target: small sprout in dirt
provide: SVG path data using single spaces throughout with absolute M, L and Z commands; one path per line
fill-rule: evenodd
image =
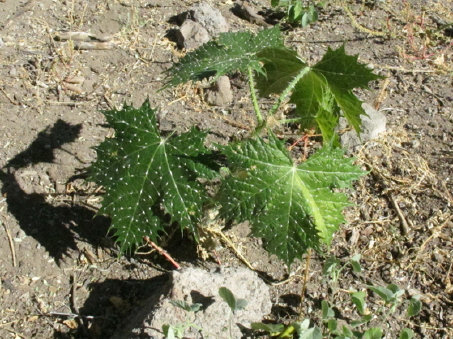
M 414 338 L 415 334 L 411 329 L 405 328 L 400 334 L 399 339 L 410 339 Z
M 285 328 L 286 327 L 282 324 L 278 324 L 258 323 L 251 323 L 251 328 L 256 331 L 260 331 L 264 332 L 269 333 L 272 337 L 280 335 L 280 333 L 282 333 Z
M 419 295 L 415 295 L 410 299 L 407 311 L 407 316 L 410 317 L 414 316 L 420 313 L 422 306 L 422 304 L 420 300 L 420 296 Z
M 331 286 L 334 293 L 336 293 L 338 286 L 338 281 L 340 277 L 341 272 L 350 264 L 354 273 L 358 274 L 362 272 L 362 268 L 360 264 L 361 254 L 357 254 L 352 256 L 346 264 L 342 265 L 340 260 L 334 256 L 330 256 L 325 262 L 323 268 L 323 275 L 330 277 L 332 283 Z
M 352 267 L 354 272 L 356 273 L 360 273 L 362 272 L 362 268 L 360 262 L 361 258 L 361 254 L 357 254 L 350 258 L 350 263 Z
M 239 310 L 240 310 L 244 309 L 247 305 L 247 301 L 244 299 L 240 299 L 235 297 L 233 293 L 227 288 L 222 286 L 219 290 L 219 294 L 222 299 L 227 303 L 233 313 Z
M 401 302 L 401 296 L 404 295 L 405 291 L 404 289 L 400 289 L 396 284 L 390 284 L 386 287 L 378 286 L 367 286 L 370 290 L 374 292 L 382 298 L 386 305 L 390 306 L 390 313 L 394 313 L 397 307 Z
M 365 300 L 366 294 L 364 291 L 357 291 L 359 292 L 355 292 L 351 293 L 351 299 L 353 303 L 356 307 L 359 314 L 361 315 L 365 315 L 367 310 L 366 309 L 366 304 Z
M 289 24 L 294 25 L 299 25 L 305 27 L 312 23 L 316 22 L 318 19 L 318 12 L 316 7 L 324 7 L 326 2 L 319 2 L 315 5 L 316 4 L 312 3 L 307 6 L 304 5 L 302 0 L 271 0 L 272 7 L 276 7 L 281 8 L 285 11 L 285 19 Z
M 366 299 L 368 294 L 364 291 L 350 291 L 351 302 L 355 307 L 359 317 L 340 327 L 335 312 L 328 302 L 324 300 L 321 303 L 322 319 L 326 330 L 332 338 L 340 339 L 353 338 L 361 338 L 378 339 L 382 338 L 384 334 L 382 328 L 384 328 L 389 315 L 393 314 L 402 303 L 401 298 L 405 291 L 399 288 L 395 284 L 391 284 L 386 287 L 365 286 L 370 290 L 374 292 L 385 301 L 385 305 L 374 310 L 373 312 L 368 309 Z M 417 315 L 420 311 L 422 306 L 418 296 L 414 296 L 408 302 L 406 316 L 411 317 Z M 413 332 L 409 329 L 404 329 L 400 334 L 400 339 L 405 338 L 412 338 Z M 367 329 L 363 327 L 373 319 L 381 326 Z
M 310 319 L 306 319 L 301 322 L 294 322 L 287 326 L 286 327 L 282 324 L 276 324 L 254 323 L 250 324 L 252 329 L 258 331 L 263 331 L 269 333 L 272 337 L 281 338 L 281 339 L 285 338 L 314 339 L 322 339 L 322 333 L 317 326 L 310 327 Z
M 188 312 L 198 312 L 202 306 L 202 304 L 198 303 L 190 304 L 185 301 L 179 300 L 173 300 L 169 302 L 173 305 L 173 306 L 178 307 Z
M 188 316 L 184 323 L 172 325 L 173 324 L 167 324 L 163 325 L 162 329 L 166 339 L 184 338 L 185 332 L 190 328 L 194 328 L 201 332 L 209 335 L 209 332 L 199 326 L 195 323 L 189 320 Z M 234 312 L 240 310 L 244 309 L 247 305 L 247 301 L 244 299 L 236 298 L 233 293 L 229 289 L 225 287 L 221 287 L 218 292 L 221 297 L 228 305 L 231 311 L 231 314 L 229 320 L 229 338 L 232 339 L 232 316 Z M 185 301 L 179 300 L 173 300 L 169 302 L 174 306 L 184 310 L 189 313 L 195 313 L 201 310 L 202 304 L 198 303 L 190 304 Z
M 162 328 L 163 332 L 166 337 L 166 339 L 170 339 L 183 338 L 186 330 L 191 327 L 195 328 L 200 329 L 197 325 L 191 322 L 187 317 L 185 322 L 180 324 L 171 325 L 167 324 L 163 325 Z M 194 313 L 199 311 L 202 306 L 203 305 L 198 303 L 190 304 L 185 301 L 179 300 L 173 300 L 169 302 L 174 306 L 182 309 L 189 313 L 191 312 Z

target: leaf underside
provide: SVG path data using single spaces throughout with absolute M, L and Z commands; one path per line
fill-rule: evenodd
M 370 81 L 376 80 L 383 77 L 372 73 L 365 65 L 359 63 L 356 56 L 346 55 L 344 45 L 335 50 L 328 49 L 322 60 L 312 67 L 296 84 L 292 91 L 290 102 L 296 104 L 296 111 L 305 127 L 319 127 L 325 139 L 329 140 L 333 134 L 331 126 L 336 125 L 341 110 L 344 116 L 355 130 L 359 133 L 361 121 L 360 115 L 367 115 L 361 106 L 362 102 L 353 94 L 352 89 L 361 88 L 367 89 Z M 296 52 L 288 49 L 266 48 L 257 55 L 262 58 L 264 63 L 263 74 L 257 77 L 257 87 L 262 97 L 274 93 L 280 94 L 285 90 L 291 81 L 309 66 L 297 56 Z M 333 103 L 334 107 L 329 107 Z
M 346 195 L 332 190 L 337 187 L 345 187 L 365 173 L 352 164 L 352 159 L 343 158 L 343 150 L 323 148 L 302 164 L 295 166 L 283 143 L 269 132 L 269 139 L 255 138 L 225 147 L 223 151 L 227 156 L 231 166 L 231 174 L 222 184 L 219 192 L 222 217 L 240 222 L 248 220 L 252 223 L 252 235 L 265 238 L 267 250 L 281 258 L 289 265 L 297 258 L 301 258 L 308 248 L 318 249 L 321 243 L 330 244 L 333 233 L 344 220 L 342 210 L 349 205 Z
M 194 51 L 189 53 L 167 71 L 170 79 L 165 84 L 164 88 L 192 81 L 202 80 L 213 76 L 217 77 L 235 71 L 245 71 L 250 67 L 255 70 L 259 71 L 261 67 L 260 58 L 257 57 L 257 53 L 267 47 L 283 48 L 283 40 L 278 27 L 261 31 L 254 35 L 248 32 L 222 33 L 216 40 L 208 42 Z
M 203 145 L 206 134 L 195 129 L 176 137 L 162 137 L 159 133 L 156 120 L 156 111 L 150 108 L 148 100 L 138 109 L 125 105 L 122 110 L 105 111 L 104 114 L 109 124 L 115 131 L 115 137 L 106 139 L 97 149 L 97 159 L 91 168 L 93 180 L 107 189 L 99 213 L 109 215 L 112 220 L 111 228 L 120 244 L 120 252 L 123 253 L 142 243 L 143 236 L 148 236 L 155 242 L 164 227 L 161 220 L 165 213 L 171 214 L 172 222 L 177 222 L 182 229 L 187 228 L 196 235 L 195 224 L 201 216 L 201 207 L 206 199 L 203 187 L 195 179 L 201 176 L 208 177 L 214 175 L 210 169 L 192 160 L 201 154 L 207 152 Z

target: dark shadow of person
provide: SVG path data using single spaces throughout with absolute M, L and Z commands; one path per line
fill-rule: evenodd
M 63 145 L 75 141 L 79 136 L 82 125 L 71 125 L 59 119 L 54 125 L 40 132 L 37 137 L 28 148 L 14 157 L 0 171 L 0 180 L 2 184 L 1 194 L 6 200 L 8 211 L 14 216 L 25 233 L 38 241 L 55 260 L 59 265 L 62 258 L 67 255 L 69 249 L 77 249 L 76 238 L 94 244 L 107 234 L 109 220 L 105 217 L 95 217 L 95 212 L 83 206 L 54 206 L 46 202 L 46 194 L 26 193 L 20 186 L 14 174 L 17 170 L 37 163 L 53 163 L 55 159 L 54 151 Z

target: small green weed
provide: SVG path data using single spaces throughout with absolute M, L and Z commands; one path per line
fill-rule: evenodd
M 247 301 L 244 299 L 236 298 L 233 293 L 229 289 L 225 287 L 221 287 L 218 292 L 220 297 L 226 302 L 229 307 L 231 312 L 229 319 L 229 336 L 228 338 L 232 339 L 232 332 L 233 320 L 232 315 L 237 311 L 244 309 L 247 305 Z M 206 330 L 202 328 L 195 323 L 191 321 L 187 318 L 184 323 L 171 325 L 172 324 L 167 324 L 163 326 L 163 332 L 167 339 L 185 338 L 183 337 L 187 329 L 194 328 L 201 333 L 205 334 L 209 334 Z M 182 309 L 189 313 L 195 313 L 201 310 L 202 304 L 197 303 L 193 304 L 190 304 L 184 301 L 178 300 L 174 300 L 170 302 L 174 306 Z
M 285 19 L 289 24 L 294 25 L 299 25 L 305 27 L 312 23 L 316 22 L 318 19 L 318 14 L 317 7 L 324 7 L 327 1 L 319 2 L 315 3 L 317 4 L 312 3 L 307 6 L 304 5 L 302 0 L 271 0 L 271 6 L 275 8 L 282 8 L 285 12 Z
M 405 291 L 392 283 L 385 287 L 381 286 L 364 285 L 363 289 L 359 291 L 351 289 L 347 292 L 351 299 L 337 298 L 339 291 L 338 287 L 332 289 L 329 294 L 330 301 L 321 300 L 321 327 L 315 326 L 310 327 L 310 320 L 295 321 L 286 326 L 281 324 L 252 323 L 253 330 L 269 333 L 272 337 L 281 338 L 290 338 L 319 339 L 323 338 L 346 339 L 381 339 L 384 335 L 387 320 L 398 310 L 402 311 L 405 305 L 405 312 L 401 313 L 400 317 L 410 318 L 419 314 L 423 305 L 417 295 L 408 300 L 404 299 Z M 360 276 L 362 269 L 360 263 L 360 255 L 354 255 L 343 266 L 338 258 L 332 257 L 326 259 L 322 273 L 329 278 L 329 288 L 340 279 L 340 273 L 350 266 L 355 274 Z M 339 315 L 339 309 L 355 309 L 357 317 L 351 319 Z M 399 339 L 408 339 L 413 338 L 415 334 L 411 329 L 405 328 L 400 332 Z M 373 307 L 368 307 L 367 298 L 370 292 L 376 294 L 377 298 L 373 299 Z M 367 328 L 368 323 L 373 323 L 374 327 Z
M 329 338 L 344 339 L 350 338 L 379 339 L 383 337 L 384 333 L 383 327 L 389 316 L 394 314 L 399 307 L 407 304 L 405 315 L 408 318 L 417 315 L 421 310 L 422 305 L 419 296 L 414 296 L 408 300 L 403 300 L 405 291 L 394 284 L 390 284 L 385 287 L 381 286 L 365 285 L 361 291 L 349 290 L 350 300 L 360 318 L 354 320 L 350 320 L 347 325 L 340 325 L 335 312 L 328 301 L 324 300 L 321 303 L 323 324 L 325 332 L 327 332 Z M 341 272 L 350 264 L 355 274 L 360 275 L 362 269 L 360 265 L 360 255 L 354 255 L 346 264 L 342 265 L 338 259 L 331 257 L 325 262 L 323 272 L 325 276 L 330 276 L 334 283 L 338 281 Z M 367 300 L 368 292 L 373 292 L 379 298 L 373 303 L 379 306 L 370 310 L 367 304 Z M 415 335 L 412 330 L 406 328 L 401 331 L 399 338 L 411 338 Z M 380 327 L 364 328 L 365 325 L 372 321 L 381 325 Z M 335 306 L 335 296 L 338 291 L 338 288 L 332 290 L 331 297 L 331 303 Z

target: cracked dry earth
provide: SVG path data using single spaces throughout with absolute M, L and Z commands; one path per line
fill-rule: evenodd
M 243 76 L 231 74 L 235 101 L 222 107 L 208 106 L 203 99 L 201 87 L 195 84 L 157 92 L 162 85 L 163 72 L 186 53 L 175 44 L 175 16 L 188 10 L 195 2 L 179 0 L 158 1 L 126 0 L 87 1 L 81 0 L 2 0 L 0 4 L 0 279 L 0 338 L 109 338 L 121 324 L 166 278 L 170 265 L 156 253 L 117 258 L 116 246 L 107 235 L 108 217 L 95 216 L 103 191 L 86 180 L 86 169 L 96 156 L 92 148 L 111 134 L 100 111 L 120 107 L 124 101 L 137 107 L 147 98 L 158 109 L 161 131 L 184 131 L 193 125 L 210 130 L 209 141 L 222 143 L 241 136 L 253 122 L 253 113 Z M 453 136 L 452 43 L 453 1 L 428 1 L 331 1 L 321 10 L 318 22 L 304 29 L 281 25 L 286 42 L 310 63 L 318 61 L 328 47 L 337 47 L 344 43 L 348 54 L 358 54 L 361 62 L 369 64 L 386 79 L 371 84 L 371 91 L 356 95 L 385 114 L 388 120 L 387 133 L 357 153 L 358 161 L 371 173 L 358 183 L 350 197 L 355 205 L 345 211 L 348 221 L 337 234 L 330 252 L 344 262 L 354 254 L 361 253 L 363 271 L 359 276 L 345 269 L 336 286 L 321 273 L 325 257 L 314 253 L 308 271 L 303 261 L 291 269 L 298 273 L 284 283 L 271 285 L 274 308 L 269 320 L 289 323 L 299 313 L 321 326 L 320 300 L 328 299 L 344 322 L 357 318 L 345 290 L 394 283 L 407 290 L 406 297 L 419 293 L 424 307 L 418 316 L 408 319 L 400 308 L 392 317 L 374 319 L 370 326 L 382 326 L 387 338 L 396 338 L 403 327 L 411 328 L 419 338 L 453 338 L 452 236 L 453 230 L 452 212 Z M 238 225 L 226 231 L 227 236 L 256 269 L 275 282 L 287 278 L 287 271 L 283 264 L 263 250 L 259 239 L 247 238 L 247 225 Z M 187 238 L 174 237 L 164 246 L 181 265 L 207 267 L 244 265 L 226 245 L 217 250 L 218 259 L 199 260 L 195 245 Z M 263 29 L 259 25 L 243 20 L 234 14 L 232 1 L 210 1 L 211 5 L 219 9 L 230 24 L 230 31 Z M 270 8 L 270 1 L 254 1 L 250 4 L 272 25 L 278 20 Z M 97 44 L 95 50 L 64 38 L 64 32 L 82 32 Z M 379 305 L 371 294 L 368 306 L 372 313 Z M 301 291 L 305 277 L 307 283 L 301 306 Z M 301 131 L 293 130 L 293 141 L 302 136 Z M 82 321 L 73 314 L 84 316 Z

